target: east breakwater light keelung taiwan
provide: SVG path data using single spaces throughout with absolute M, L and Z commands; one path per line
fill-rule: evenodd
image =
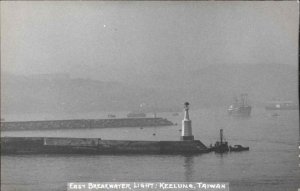
M 189 104 L 187 101 L 184 108 L 185 116 L 183 120 L 181 140 L 173 141 L 148 141 L 126 140 L 105 140 L 98 138 L 81 138 L 51 137 L 3 137 L 1 140 L 1 146 L 2 154 L 130 154 L 128 153 L 135 154 L 196 154 L 209 152 L 209 149 L 199 140 L 194 140 L 194 136 L 192 134 L 191 120 L 189 118 Z
M 182 131 L 181 140 L 185 141 L 186 140 L 194 140 L 194 136 L 192 134 L 192 123 L 190 119 L 189 118 L 189 103 L 187 102 L 185 102 L 184 107 L 184 119 L 182 121 Z

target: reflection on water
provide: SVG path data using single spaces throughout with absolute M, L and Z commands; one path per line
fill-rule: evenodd
M 193 181 L 194 173 L 194 157 L 192 156 L 184 156 L 184 170 L 185 182 L 191 182 Z

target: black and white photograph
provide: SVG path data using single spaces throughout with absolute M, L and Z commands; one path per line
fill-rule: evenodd
M 1 1 L 1 191 L 221 191 L 300 191 L 299 77 L 299 1 L 115 1 Z

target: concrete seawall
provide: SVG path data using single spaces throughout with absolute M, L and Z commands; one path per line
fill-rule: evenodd
M 8 122 L 1 122 L 1 131 L 18 130 L 41 130 L 62 129 L 76 129 L 99 128 L 103 128 L 126 127 L 140 127 L 163 126 L 170 126 L 174 123 L 163 118 L 116 118 L 114 119 L 93 119 L 71 120 L 60 120 L 38 121 L 30 121 Z
M 56 138 L 34 137 L 2 137 L 1 140 L 1 154 L 70 154 L 197 154 L 209 152 L 207 148 L 202 142 L 198 140 L 192 141 L 131 141 L 123 140 L 125 141 L 113 140 L 103 140 L 95 138 Z

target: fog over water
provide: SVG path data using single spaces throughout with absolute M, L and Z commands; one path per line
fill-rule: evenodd
M 147 2 L 42 2 L 17 2 L 1 2 L 1 95 L 2 115 L 26 113 L 48 114 L 67 113 L 80 113 L 101 111 L 138 110 L 140 104 L 145 103 L 143 109 L 147 111 L 163 111 L 178 110 L 183 102 L 188 100 L 196 107 L 226 106 L 231 103 L 233 96 L 248 92 L 251 104 L 261 106 L 266 102 L 272 100 L 289 100 L 297 102 L 298 98 L 297 84 L 298 3 L 294 2 Z
M 173 122 L 174 126 L 138 128 L 69 129 L 25 131 L 1 131 L 1 136 L 34 137 L 75 137 L 123 140 L 180 140 L 183 102 L 190 102 L 190 116 L 193 122 L 193 136 L 207 145 L 212 144 L 219 139 L 219 130 L 224 128 L 224 135 L 230 145 L 239 144 L 250 147 L 250 151 L 224 154 L 210 153 L 192 156 L 166 155 L 103 155 L 99 156 L 73 155 L 1 155 L 1 190 L 63 190 L 68 182 L 110 181 L 205 181 L 212 182 L 221 181 L 230 183 L 230 190 L 236 191 L 245 190 L 288 191 L 300 188 L 298 163 L 299 119 L 299 110 L 279 111 L 267 111 L 264 107 L 268 102 L 276 100 L 298 102 L 298 50 L 299 4 L 295 1 L 265 1 L 257 2 L 229 1 L 33 1 L 1 1 L 1 122 L 41 120 L 88 119 L 108 118 L 108 114 L 117 118 L 126 117 L 129 111 L 143 111 L 151 118 L 154 113 Z M 233 97 L 248 93 L 248 102 L 252 107 L 251 116 L 242 118 L 227 115 L 227 108 L 233 101 Z

